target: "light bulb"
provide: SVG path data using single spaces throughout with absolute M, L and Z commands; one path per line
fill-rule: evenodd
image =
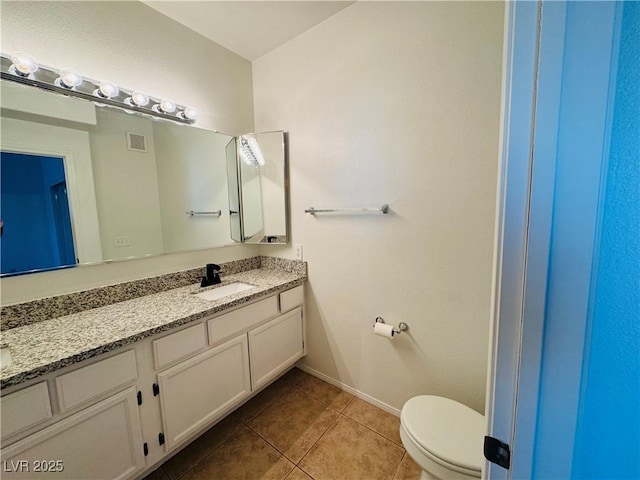
M 142 107 L 147 106 L 150 100 L 148 96 L 144 92 L 138 91 L 131 92 L 131 96 L 127 97 L 124 101 L 127 105 L 134 107 Z
M 174 101 L 170 99 L 162 99 L 159 105 L 159 108 L 162 113 L 166 113 L 168 114 L 173 113 L 176 109 L 176 105 Z
M 254 166 L 265 166 L 265 161 L 263 155 L 256 140 L 252 137 L 248 137 L 240 136 L 239 141 L 240 139 L 239 152 L 240 156 L 247 165 Z
M 249 145 L 254 156 L 257 162 L 260 166 L 264 166 L 265 164 L 265 160 L 256 139 L 254 138 L 249 138 L 248 141 Z
M 119 93 L 119 89 L 116 84 L 110 81 L 104 81 L 100 83 L 98 89 L 95 90 L 94 93 L 96 95 L 103 98 L 111 98 L 116 97 Z
M 132 93 L 131 97 L 133 102 L 137 105 L 143 107 L 141 106 L 146 106 L 149 102 L 149 97 L 144 92 L 136 91 Z
M 24 52 L 16 52 L 11 58 L 12 62 L 13 62 L 9 69 L 10 73 L 13 73 L 23 77 L 28 77 L 34 73 L 38 70 L 38 65 L 34 58 L 30 55 Z
M 75 70 L 70 68 L 64 68 L 60 69 L 59 76 L 54 82 L 56 86 L 73 89 L 81 84 L 83 80 L 82 76 Z
M 193 107 L 186 107 L 180 114 L 181 118 L 187 119 L 188 120 L 195 121 L 195 120 L 197 116 L 197 109 Z

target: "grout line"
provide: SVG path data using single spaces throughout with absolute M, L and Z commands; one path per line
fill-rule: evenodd
M 396 441 L 390 438 L 386 435 L 383 433 L 378 431 L 374 428 L 372 426 L 368 425 L 346 413 L 343 413 L 346 417 L 363 426 L 367 428 L 385 439 L 391 442 L 395 445 L 400 446 L 404 451 L 404 446 L 401 442 L 399 443 Z M 382 409 L 379 410 L 383 411 Z
M 262 394 L 273 387 L 275 383 L 280 382 L 288 388 L 274 398 L 250 418 L 246 420 L 236 415 L 236 418 L 243 423 L 248 426 L 250 422 L 274 404 L 293 389 L 303 379 L 301 378 L 296 381 L 284 381 L 284 377 L 295 368 L 295 366 L 283 374 L 270 384 L 257 393 L 233 411 L 230 415 L 234 414 L 239 410 L 253 401 Z
M 287 456 L 285 452 L 281 451 L 277 446 L 273 444 L 250 425 L 246 424 L 247 427 L 261 438 L 268 444 L 276 450 L 285 457 L 285 458 L 296 466 L 301 462 L 304 457 L 308 454 L 311 449 L 324 435 L 331 427 L 335 423 L 336 419 L 342 414 L 340 412 L 333 408 L 328 407 L 322 402 L 309 395 L 305 392 L 299 389 L 296 389 L 299 393 L 317 401 L 327 408 L 326 409 L 335 411 L 337 413 L 336 417 L 327 427 L 322 433 L 303 455 L 297 463 L 292 459 Z M 287 393 L 294 389 L 295 387 L 288 390 Z
M 308 475 L 313 478 L 311 474 L 305 470 L 300 466 L 301 463 L 311 451 L 315 446 L 326 434 L 335 424 L 342 414 L 339 411 L 338 414 L 325 430 L 318 438 L 309 448 L 296 464 L 296 466 L 302 470 Z
M 343 412 L 351 401 L 353 401 L 353 397 L 340 409 L 335 406 L 316 396 L 312 393 L 296 386 L 294 388 L 300 392 L 310 397 L 319 402 L 328 408 L 335 410 L 341 413 Z
M 201 463 L 203 462 L 214 453 L 238 434 L 242 429 L 242 424 L 240 427 L 216 447 L 209 452 L 193 464 L 191 464 L 178 476 L 176 480 L 179 480 L 184 477 L 187 473 L 191 471 Z M 173 479 L 169 474 L 165 472 L 168 478 Z M 198 440 L 202 435 L 196 438 L 192 443 Z M 241 419 L 239 423 L 243 423 Z M 188 448 L 190 444 L 184 448 Z M 214 426 L 211 428 L 215 428 L 215 424 Z
M 319 371 L 304 365 L 296 365 L 297 368 L 311 375 L 361 399 L 399 418 L 401 410 L 391 406 L 377 399 L 331 377 Z
M 342 415 L 348 419 L 369 430 L 373 433 L 385 440 L 391 443 L 391 444 L 400 448 L 401 448 L 405 453 L 406 451 L 403 446 L 390 439 L 384 435 L 382 433 L 378 432 L 369 426 L 365 424 L 364 424 L 357 420 L 345 414 L 340 414 Z
M 329 408 L 332 408 L 348 418 L 365 427 L 383 438 L 400 447 L 404 450 L 404 446 L 380 432 L 356 419 L 352 417 L 346 413 L 349 406 L 354 402 L 357 397 L 344 390 L 341 390 L 351 395 L 352 396 L 342 409 L 343 410 L 338 410 L 337 408 L 329 406 Z M 328 405 L 320 399 L 316 397 L 311 393 L 303 390 L 297 387 L 297 390 L 317 400 L 325 405 Z M 388 414 L 393 415 L 393 414 L 377 406 L 370 403 L 363 399 L 361 399 L 373 407 L 378 409 L 383 412 Z M 323 379 L 316 377 L 320 380 L 332 386 L 329 382 L 327 382 Z
M 397 477 L 406 455 L 408 455 L 409 454 L 405 451 L 396 469 L 392 478 L 392 480 L 396 480 Z
M 159 468 L 164 476 L 164 479 L 169 480 L 173 480 L 171 476 L 164 470 L 163 465 L 165 464 L 162 464 Z M 153 473 L 152 471 L 150 474 Z

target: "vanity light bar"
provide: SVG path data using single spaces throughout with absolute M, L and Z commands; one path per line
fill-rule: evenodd
M 0 57 L 0 78 L 10 81 L 39 88 L 69 96 L 82 98 L 100 105 L 108 105 L 188 125 L 195 123 L 197 112 L 196 108 L 175 104 L 172 100 L 153 98 L 137 90 L 133 91 L 121 88 L 109 81 L 98 81 L 83 77 L 76 71 L 68 68 L 58 69 L 40 65 L 32 57 L 25 53 L 17 52 L 13 56 L 2 53 Z

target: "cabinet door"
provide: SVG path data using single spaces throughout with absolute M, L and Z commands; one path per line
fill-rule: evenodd
M 248 348 L 246 334 L 242 335 L 177 365 L 158 375 L 158 380 L 165 438 L 169 449 L 191 436 L 224 414 L 250 392 Z
M 143 444 L 135 389 L 130 388 L 36 433 L 8 447 L 2 449 L 2 479 L 110 479 L 128 479 L 144 466 Z
M 304 355 L 303 334 L 303 322 L 301 307 L 296 309 L 248 332 L 249 339 L 251 363 L 251 380 L 253 389 L 259 388 L 268 383 L 293 364 Z

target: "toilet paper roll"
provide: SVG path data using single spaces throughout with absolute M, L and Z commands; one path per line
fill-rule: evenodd
M 392 339 L 394 338 L 394 329 L 393 325 L 377 322 L 374 326 L 374 332 L 376 335 Z

